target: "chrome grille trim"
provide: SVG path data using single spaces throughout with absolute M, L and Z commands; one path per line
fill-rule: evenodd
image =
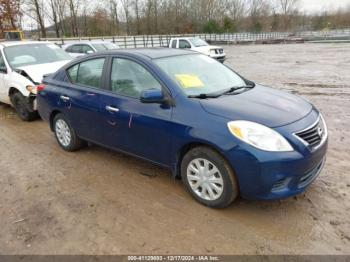
M 326 141 L 328 137 L 328 129 L 323 117 L 321 113 L 319 115 L 315 123 L 314 123 L 308 127 L 300 131 L 293 133 L 293 136 L 303 143 L 306 147 L 311 147 L 312 150 L 316 150 L 322 146 Z M 321 121 L 322 121 L 323 126 L 324 128 L 323 132 L 323 136 L 320 138 L 317 137 L 317 134 L 315 134 L 316 130 L 314 129 L 317 129 Z M 309 141 L 309 142 L 305 140 L 301 137 L 298 135 L 302 134 L 303 132 L 303 135 L 308 134 L 310 135 L 306 136 L 309 138 L 313 136 L 315 136 L 316 137 L 310 140 Z

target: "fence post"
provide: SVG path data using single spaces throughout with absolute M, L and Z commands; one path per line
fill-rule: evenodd
M 137 48 L 136 37 L 135 36 L 133 37 L 134 43 L 134 48 Z
M 112 42 L 115 43 L 115 37 L 113 35 Z
M 152 34 L 151 39 L 151 43 L 152 47 L 154 47 L 153 36 Z
M 143 37 L 143 47 L 146 47 L 145 38 L 144 34 Z
M 124 47 L 127 48 L 127 45 L 126 36 L 124 36 Z

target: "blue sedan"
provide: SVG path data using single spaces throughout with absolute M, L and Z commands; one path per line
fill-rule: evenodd
M 38 88 L 38 110 L 42 118 L 48 122 L 60 146 L 67 151 L 74 151 L 91 142 L 138 157 L 170 169 L 175 177 L 181 178 L 186 188 L 195 199 L 206 206 L 219 208 L 226 207 L 239 196 L 249 199 L 280 199 L 301 193 L 314 181 L 323 168 L 327 147 L 327 128 L 323 117 L 315 107 L 300 97 L 274 89 L 258 85 L 242 77 L 226 66 L 204 55 L 190 51 L 171 49 L 136 49 L 95 54 L 73 61 L 54 74 L 46 77 Z

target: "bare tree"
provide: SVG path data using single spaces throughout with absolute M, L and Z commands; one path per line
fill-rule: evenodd
M 50 19 L 54 24 L 55 31 L 56 37 L 60 37 L 60 26 L 58 14 L 58 5 L 57 0 L 50 0 L 50 11 L 48 15 Z
M 126 23 L 126 28 L 127 34 L 130 34 L 130 7 L 131 3 L 130 0 L 121 0 L 123 10 L 124 10 L 125 17 Z
M 140 5 L 139 7 L 140 1 L 138 0 L 134 0 L 134 7 L 136 19 L 136 32 L 138 35 L 141 34 L 140 21 L 140 12 L 139 14 Z
M 40 36 L 44 38 L 46 38 L 46 30 L 44 21 L 45 21 L 43 8 L 44 10 L 44 5 L 42 1 L 39 2 L 39 0 L 28 0 L 27 5 L 28 3 L 28 10 L 27 15 L 34 18 L 36 21 L 38 25 L 38 29 L 40 30 Z M 34 15 L 31 15 L 31 13 L 34 13 Z
M 71 25 L 72 35 L 74 36 L 78 36 L 79 34 L 77 20 L 77 11 L 79 7 L 80 1 L 78 0 L 68 0 L 70 13 Z
M 283 22 L 282 29 L 286 30 L 287 29 L 289 28 L 292 18 L 293 15 L 297 13 L 297 7 L 299 3 L 299 0 L 277 0 L 277 6 L 279 13 L 280 11 L 283 17 Z
M 111 22 L 112 28 L 111 32 L 112 30 L 113 35 L 118 35 L 120 30 L 119 22 L 118 9 L 118 0 L 110 0 L 109 2 L 111 15 L 112 24 Z

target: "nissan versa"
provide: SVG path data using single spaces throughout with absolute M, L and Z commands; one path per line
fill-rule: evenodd
M 198 202 L 211 207 L 227 207 L 238 195 L 248 199 L 279 199 L 295 195 L 304 191 L 318 176 L 324 164 L 327 147 L 327 129 L 322 115 L 309 103 L 300 97 L 256 84 L 243 78 L 224 65 L 209 57 L 191 51 L 171 49 L 137 49 L 130 51 L 115 51 L 86 56 L 70 63 L 54 74 L 45 78 L 42 85 L 38 86 L 38 109 L 41 117 L 49 122 L 59 144 L 64 150 L 73 151 L 85 145 L 88 141 L 133 155 L 170 169 L 174 176 L 181 177 L 186 188 Z

